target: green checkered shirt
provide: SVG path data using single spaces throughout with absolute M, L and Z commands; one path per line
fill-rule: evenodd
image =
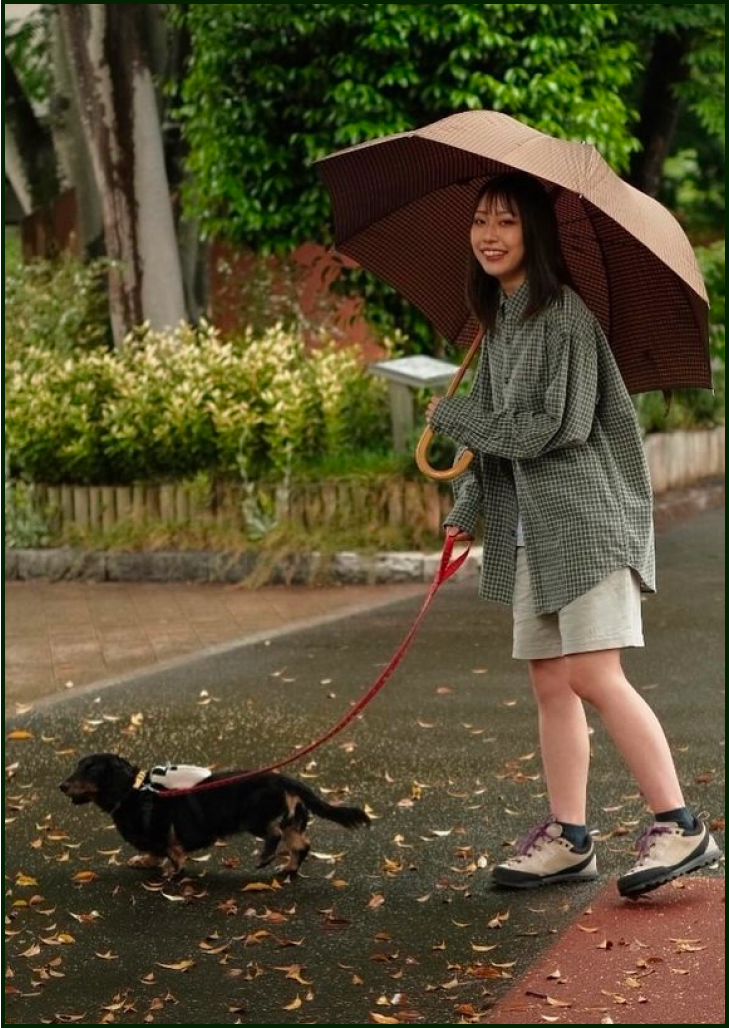
M 528 301 L 528 282 L 503 299 L 495 327 L 482 346 L 478 369 L 469 396 L 443 397 L 430 423 L 435 431 L 450 437 L 476 454 L 471 466 L 454 481 L 455 503 L 445 522 L 475 536 L 482 521 L 484 529 L 483 564 L 478 594 L 484 599 L 511 605 L 513 593 L 517 518 L 520 514 L 536 611 L 541 614 L 557 611 L 619 568 L 630 566 L 639 574 L 644 591 L 655 591 L 655 564 L 651 484 L 639 425 L 633 405 L 600 324 L 575 292 L 565 288 L 560 298 L 529 321 L 521 320 Z

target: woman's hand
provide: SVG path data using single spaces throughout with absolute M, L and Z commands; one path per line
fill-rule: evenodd
M 436 411 L 441 399 L 439 396 L 433 396 L 429 401 L 427 405 L 425 414 L 426 420 L 430 423 Z
M 469 543 L 473 541 L 473 536 L 469 533 L 456 526 L 447 526 L 445 530 L 445 534 L 447 538 L 452 539 L 453 542 L 458 542 Z

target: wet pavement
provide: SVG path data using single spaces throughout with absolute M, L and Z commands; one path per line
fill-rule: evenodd
M 6 1023 L 319 1024 L 414 1023 L 723 1023 L 723 862 L 634 903 L 618 900 L 613 878 L 632 863 L 631 846 L 646 812 L 632 782 L 594 717 L 590 826 L 598 840 L 599 880 L 518 894 L 492 889 L 487 872 L 521 832 L 545 813 L 534 714 L 522 666 L 509 658 L 510 613 L 476 601 L 473 579 L 443 585 L 411 649 L 384 689 L 347 730 L 287 770 L 334 800 L 365 805 L 374 818 L 370 829 L 352 833 L 317 818 L 311 827 L 312 853 L 296 883 L 255 870 L 255 841 L 245 836 L 200 853 L 175 882 L 125 865 L 131 852 L 98 808 L 72 807 L 57 787 L 81 754 L 115 750 L 143 766 L 163 762 L 254 766 L 285 757 L 329 729 L 372 684 L 407 632 L 422 600 L 422 589 L 394 602 L 236 645 L 228 644 L 166 664 L 54 694 L 6 718 Z M 656 710 L 670 737 L 688 804 L 704 814 L 724 846 L 724 515 L 721 509 L 668 528 L 658 536 L 659 593 L 644 603 L 647 649 L 625 654 L 625 669 Z

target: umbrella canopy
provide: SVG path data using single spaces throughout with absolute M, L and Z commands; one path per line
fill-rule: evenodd
M 332 153 L 315 164 L 332 201 L 335 248 L 389 284 L 424 313 L 435 329 L 454 344 L 470 345 L 479 328 L 466 306 L 465 287 L 471 223 L 477 195 L 489 177 L 516 170 L 531 173 L 550 191 L 557 215 L 562 249 L 577 290 L 601 323 L 631 393 L 687 387 L 712 387 L 708 339 L 708 297 L 693 249 L 680 224 L 664 206 L 621 180 L 592 145 L 551 137 L 498 112 L 479 110 L 455 114 L 416 130 L 388 136 Z

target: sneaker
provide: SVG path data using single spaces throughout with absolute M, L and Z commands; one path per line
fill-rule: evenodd
M 492 873 L 492 882 L 501 887 L 529 889 L 562 882 L 591 880 L 597 877 L 595 849 L 591 838 L 585 850 L 579 851 L 566 839 L 562 837 L 562 827 L 556 820 L 550 819 L 531 830 L 519 844 L 517 855 L 495 866 Z
M 618 879 L 617 885 L 620 895 L 629 898 L 635 898 L 678 877 L 695 871 L 716 861 L 722 853 L 705 825 L 700 823 L 694 831 L 690 832 L 675 822 L 656 822 L 644 831 L 638 841 L 638 861 L 632 869 Z

